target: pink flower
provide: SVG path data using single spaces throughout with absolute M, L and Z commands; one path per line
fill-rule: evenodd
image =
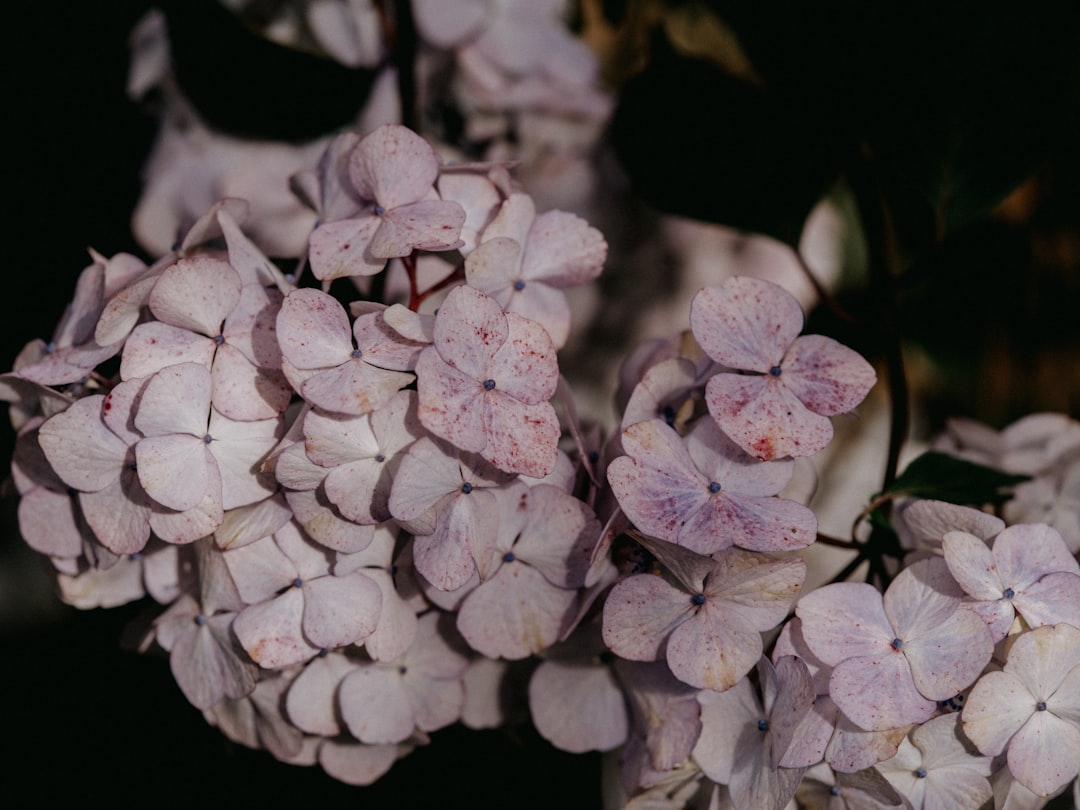
M 711 378 L 706 389 L 706 404 L 719 425 L 743 450 L 764 460 L 787 456 L 809 456 L 824 448 L 834 433 L 828 417 L 852 410 L 864 398 L 877 379 L 874 370 L 861 356 L 831 338 L 815 335 L 797 337 L 803 326 L 803 314 L 796 299 L 776 284 L 748 277 L 733 277 L 720 287 L 702 289 L 692 302 L 691 327 L 700 345 L 716 362 L 747 373 L 720 373 Z
M 654 574 L 635 574 L 617 583 L 604 603 L 603 640 L 618 655 L 638 662 L 666 659 L 676 678 L 695 687 L 720 691 L 730 688 L 751 669 L 762 655 L 761 633 L 782 622 L 805 576 L 805 562 L 795 558 L 779 558 L 732 547 L 716 552 L 710 559 L 677 547 L 668 547 L 667 555 L 690 559 L 677 586 Z
M 943 560 L 931 557 L 901 571 L 883 595 L 865 583 L 835 583 L 803 596 L 795 612 L 802 621 L 802 635 L 813 654 L 828 666 L 834 667 L 830 680 L 830 695 L 845 715 L 864 730 L 883 730 L 926 721 L 936 712 L 936 701 L 951 698 L 974 682 L 992 655 L 993 643 L 988 629 L 973 612 L 961 609 L 962 591 L 953 581 Z
M 787 485 L 792 475 L 792 461 L 760 462 L 745 454 L 720 432 L 712 418 L 700 419 L 685 440 L 658 418 L 632 425 L 623 432 L 622 443 L 627 455 L 612 460 L 607 477 L 624 513 L 645 533 L 706 554 L 734 545 L 757 551 L 785 551 L 805 547 L 815 540 L 818 524 L 812 510 L 792 501 L 773 497 Z
M 427 429 L 465 451 L 476 452 L 501 470 L 540 478 L 550 473 L 556 463 L 559 423 L 549 400 L 558 384 L 558 369 L 554 346 L 542 326 L 512 313 L 504 313 L 494 300 L 470 287 L 459 287 L 450 292 L 435 318 L 434 344 L 422 351 L 416 366 L 420 420 Z
M 1080 629 L 1063 623 L 1053 626 L 1044 626 L 1022 634 L 1013 643 L 1003 670 L 988 672 L 972 688 L 962 713 L 963 731 L 983 754 L 994 757 L 1006 751 L 1009 770 L 1020 783 L 1040 796 L 1048 796 L 1077 777 L 1080 766 Z
M 397 391 L 409 384 L 413 378 L 407 371 L 415 361 L 416 346 L 412 346 L 381 321 L 381 311 L 374 311 L 358 317 L 350 329 L 347 313 L 339 302 L 327 294 L 311 288 L 293 290 L 284 300 L 277 321 L 285 374 L 298 392 L 315 406 L 336 414 L 361 415 L 385 405 Z
M 358 216 L 323 224 L 315 229 L 310 238 L 310 260 L 314 275 L 323 281 L 351 275 L 367 276 L 380 272 L 389 258 L 407 256 L 414 250 L 452 250 L 461 245 L 460 232 L 465 220 L 465 211 L 457 202 L 439 200 L 433 187 L 439 171 L 439 162 L 431 146 L 418 135 L 400 125 L 388 124 L 377 129 L 361 140 L 351 152 L 348 171 L 353 189 L 369 205 Z
M 465 269 L 467 283 L 494 298 L 505 311 L 513 312 L 544 325 L 557 349 L 566 344 L 572 315 L 562 289 L 583 284 L 596 278 L 602 270 L 608 247 L 600 232 L 575 215 L 561 211 L 549 211 L 537 216 L 532 200 L 528 195 L 517 193 L 506 200 L 493 222 L 483 231 L 481 244 L 467 257 Z
M 971 608 L 984 619 L 992 633 L 995 643 L 1005 638 L 1018 612 L 1031 628 L 1065 622 L 1080 627 L 1080 566 L 1070 553 L 1059 533 L 1049 526 L 1020 524 L 1006 528 L 994 539 L 992 549 L 981 539 L 965 532 L 953 531 L 945 535 L 942 544 L 945 559 L 954 578 L 972 599 Z

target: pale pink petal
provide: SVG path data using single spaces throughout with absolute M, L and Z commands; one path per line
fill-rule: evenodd
M 475 489 L 453 499 L 437 524 L 434 534 L 416 537 L 414 541 L 414 562 L 417 570 L 433 585 L 441 590 L 452 591 L 462 586 L 477 569 L 476 553 L 483 556 L 494 547 L 498 526 L 498 510 L 494 495 L 482 489 Z
M 364 550 L 370 543 L 374 532 L 374 525 L 359 525 L 345 519 L 322 492 L 312 491 L 290 491 L 285 493 L 287 501 L 296 519 L 313 540 L 327 548 L 346 553 L 353 553 Z
M 420 439 L 406 452 L 394 481 L 389 503 L 390 512 L 399 520 L 413 520 L 434 507 L 442 498 L 460 489 L 463 481 L 461 469 L 456 454 L 452 456 L 431 438 L 425 437 Z
M 826 416 L 849 412 L 861 402 L 876 382 L 876 374 L 872 366 L 856 352 L 832 339 L 821 335 L 805 335 L 796 339 L 787 353 L 782 364 L 782 381 L 811 411 Z
M 511 293 L 504 307 L 506 311 L 540 324 L 548 334 L 554 347 L 559 350 L 565 345 L 569 335 L 572 317 L 570 307 L 565 293 L 542 282 L 527 282 L 521 290 L 511 287 Z
M 417 630 L 417 618 L 414 609 L 402 597 L 395 588 L 394 580 L 386 570 L 368 568 L 363 570 L 366 576 L 375 582 L 382 592 L 382 605 L 376 629 L 364 642 L 365 648 L 374 660 L 381 661 L 391 661 L 403 655 L 413 643 Z
M 1016 611 L 1020 613 L 1031 628 L 1062 623 L 1080 628 L 1080 576 L 1072 573 L 1062 572 L 1048 574 L 1035 583 L 1016 595 L 1013 600 Z
M 151 509 L 146 496 L 133 472 L 125 470 L 121 478 L 97 492 L 80 494 L 79 498 L 84 517 L 101 544 L 118 555 L 128 555 L 141 551 L 149 540 L 150 532 L 149 522 Z
M 612 651 L 625 658 L 638 661 L 653 661 L 660 659 L 667 638 L 675 628 L 692 617 L 697 609 L 690 595 L 673 587 L 659 577 L 647 574 L 639 574 L 627 578 L 616 584 L 604 602 L 603 619 L 603 640 Z
M 178 637 L 170 658 L 171 670 L 185 696 L 197 708 L 206 709 L 225 698 L 238 699 L 251 693 L 257 683 L 256 669 L 238 653 L 231 638 L 230 628 L 233 618 L 229 613 L 206 618 L 198 627 L 192 620 L 193 630 Z
M 519 268 L 520 264 L 521 246 L 516 240 L 505 237 L 486 237 L 484 242 L 468 255 L 465 262 L 465 276 L 468 284 L 496 300 L 501 307 L 505 308 L 511 297 L 514 281 L 520 277 Z
M 417 387 L 419 397 L 418 416 L 424 427 L 462 449 L 472 452 L 481 451 L 488 441 L 484 426 L 483 400 L 485 392 L 481 380 L 466 374 L 443 361 L 434 347 L 428 347 L 421 353 L 416 365 Z
M 414 710 L 397 669 L 375 664 L 361 667 L 348 675 L 340 685 L 338 696 L 341 715 L 351 734 L 365 743 L 395 743 L 407 739 L 412 733 L 415 726 Z
M 57 475 L 69 486 L 81 491 L 90 492 L 100 490 L 119 479 L 120 471 L 124 464 L 128 449 L 127 443 L 114 434 L 102 421 L 101 413 L 105 397 L 99 395 L 86 397 L 73 403 L 70 408 L 49 418 L 39 429 L 38 442 Z
M 150 526 L 154 534 L 166 542 L 178 544 L 189 543 L 209 535 L 216 530 L 223 520 L 223 511 L 221 497 L 221 477 L 215 462 L 207 467 L 208 479 L 207 492 L 203 499 L 191 509 L 180 511 L 175 511 L 154 503 L 151 507 Z
M 318 653 L 319 647 L 307 640 L 302 632 L 302 621 L 304 598 L 300 588 L 288 588 L 278 597 L 246 608 L 235 617 L 233 628 L 241 645 L 252 659 L 262 667 L 270 669 L 283 668 L 309 659 Z
M 377 624 L 382 602 L 382 592 L 372 580 L 359 571 L 344 577 L 327 576 L 314 579 L 304 585 L 304 599 L 303 628 L 305 637 L 313 643 L 324 648 L 334 648 L 361 642 L 373 632 Z
M 802 329 L 803 314 L 797 300 L 778 285 L 746 276 L 731 277 L 720 287 L 703 289 L 695 297 L 691 306 L 691 327 L 698 342 L 711 358 L 729 367 L 765 373 L 782 362 L 785 352 Z
M 525 403 L 532 404 L 548 400 L 554 395 L 558 381 L 558 370 L 555 349 L 549 336 L 541 325 L 509 312 L 506 316 L 508 331 L 506 340 L 493 355 L 484 374 L 495 381 L 495 389 Z
M 407 128 L 396 124 L 386 124 L 374 130 L 359 142 L 349 157 L 349 176 L 358 193 L 365 199 L 374 201 L 388 210 L 421 199 L 431 191 L 438 173 L 439 162 L 431 146 L 421 137 Z
M 1019 679 L 1007 671 L 993 671 L 983 675 L 969 693 L 962 712 L 963 728 L 965 734 L 984 755 L 996 756 L 1004 751 L 1010 740 L 1032 714 L 1035 701 L 1030 692 Z
M 958 531 L 950 531 L 941 538 L 941 546 L 951 574 L 966 593 L 974 599 L 983 601 L 1000 599 L 1004 590 L 993 554 L 985 541 L 974 535 Z
M 353 669 L 353 665 L 345 655 L 337 654 L 316 655 L 292 683 L 286 696 L 285 710 L 291 722 L 306 733 L 332 737 L 341 734 L 340 722 L 336 711 L 335 693 L 340 682 Z
M 936 702 L 926 698 L 916 689 L 907 660 L 900 652 L 890 650 L 877 656 L 849 658 L 839 663 L 830 678 L 830 697 L 852 722 L 865 730 L 882 730 L 927 721 L 937 709 Z
M 194 508 L 208 495 L 210 481 L 209 466 L 216 463 L 202 438 L 183 434 L 149 436 L 136 445 L 136 461 L 139 480 L 147 494 L 157 502 L 170 509 L 182 511 Z
M 493 396 L 496 392 L 485 395 L 486 442 L 480 454 L 498 469 L 511 473 L 516 473 L 540 479 L 553 471 L 557 458 L 557 445 L 561 430 L 554 409 L 548 402 L 539 402 L 533 405 L 523 404 L 509 396 Z
M 227 262 L 207 256 L 182 259 L 164 271 L 148 297 L 150 309 L 159 321 L 211 337 L 219 335 L 226 318 L 240 300 L 241 282 L 240 277 Z
M 309 369 L 333 367 L 345 362 L 350 358 L 352 350 L 352 333 L 347 314 L 339 302 L 330 296 L 315 289 L 305 288 L 295 290 L 285 297 L 277 318 L 277 334 L 283 356 L 299 369 Z
M 704 583 L 703 592 L 710 600 L 717 599 L 736 610 L 758 631 L 769 630 L 779 624 L 787 614 L 797 595 L 805 577 L 806 565 L 802 559 L 793 556 L 779 557 L 730 547 L 712 555 L 714 565 Z
M 434 326 L 434 345 L 439 355 L 448 365 L 480 382 L 487 378 L 489 367 L 495 354 L 506 342 L 510 336 L 510 328 L 505 314 L 495 301 L 478 290 L 464 285 L 453 289 L 440 307 Z
M 863 583 L 836 583 L 822 587 L 803 596 L 796 607 L 796 614 L 801 619 L 803 637 L 813 653 L 827 665 L 834 666 L 848 658 L 878 655 L 886 651 L 893 636 L 893 630 L 883 608 L 881 595 L 873 586 Z
M 386 259 L 373 256 L 369 250 L 372 239 L 382 223 L 382 219 L 369 213 L 358 217 L 323 223 L 314 230 L 309 239 L 309 258 L 313 275 L 322 282 L 350 276 L 370 276 L 381 272 L 386 264 Z
M 778 494 L 790 482 L 794 468 L 794 460 L 779 460 L 764 462 L 749 455 L 731 441 L 719 428 L 714 418 L 702 417 L 696 421 L 685 441 L 688 452 L 695 465 L 709 480 L 719 483 L 724 491 L 731 491 L 750 496 L 769 496 Z
M 326 738 L 319 749 L 319 763 L 328 775 L 349 785 L 364 786 L 373 784 L 389 770 L 399 755 L 397 745 L 370 745 L 348 742 L 343 739 L 334 739 Z
M 720 373 L 710 379 L 706 387 L 706 401 L 710 412 L 721 429 L 749 454 L 766 461 L 787 456 L 798 457 L 812 455 L 825 447 L 832 440 L 833 428 L 828 418 L 811 412 L 802 403 L 779 379 L 770 375 L 748 376 Z
M 293 391 L 280 370 L 259 368 L 252 364 L 244 354 L 228 343 L 219 347 L 215 354 L 212 369 L 212 402 L 219 412 L 233 419 L 248 421 L 272 418 L 285 411 L 292 397 Z
M 414 250 L 453 250 L 463 245 L 460 235 L 465 219 L 465 210 L 454 201 L 423 200 L 391 209 L 384 215 L 380 226 L 373 235 L 369 250 L 372 257 L 385 258 L 408 256 Z
M 1050 711 L 1035 711 L 1009 742 L 1007 759 L 1009 770 L 1019 782 L 1040 796 L 1048 796 L 1066 785 L 1077 776 L 1080 765 L 1080 728 L 1056 716 Z
M 357 359 L 347 359 L 343 364 L 311 376 L 301 385 L 300 392 L 303 397 L 314 405 L 332 413 L 351 415 L 362 415 L 382 407 L 400 390 L 413 381 L 413 375 L 408 373 L 381 369 Z
M 413 0 L 413 7 L 417 28 L 422 34 L 424 40 L 439 48 L 450 48 L 461 43 L 472 36 L 489 18 L 491 6 L 483 0 L 466 0 L 451 7 L 446 4 L 445 0 Z
M 136 327 L 125 344 L 121 364 L 121 378 L 131 380 L 152 374 L 168 366 L 184 363 L 196 363 L 209 368 L 215 355 L 215 344 L 211 339 L 197 333 L 158 321 L 150 321 Z
M 1006 528 L 994 540 L 993 549 L 1002 582 L 1018 590 L 1036 581 L 1045 574 L 1062 571 L 1080 575 L 1080 564 L 1070 553 L 1060 534 L 1054 529 L 1044 524 L 1023 524 Z
M 494 658 L 520 659 L 539 652 L 555 642 L 573 614 L 576 592 L 551 585 L 540 572 L 521 561 L 512 560 L 503 563 L 493 577 L 487 580 L 466 597 L 458 613 L 457 626 L 471 647 L 486 656 Z
M 525 278 L 540 280 L 551 286 L 560 288 L 576 286 L 592 281 L 601 273 L 607 253 L 607 245 L 601 233 L 575 214 L 554 210 L 539 215 L 533 222 L 529 232 L 522 261 L 522 272 Z
M 709 600 L 699 607 L 696 614 L 675 628 L 667 642 L 667 660 L 673 674 L 683 682 L 698 688 L 724 691 L 730 688 L 752 669 L 760 657 L 762 650 L 760 633 L 737 611 L 729 609 L 726 603 Z
M 155 436 L 173 434 L 187 434 L 201 438 L 206 432 L 211 396 L 211 377 L 208 368 L 200 364 L 185 363 L 160 370 L 143 388 L 142 398 L 134 419 L 135 427 L 146 436 Z
M 529 686 L 529 703 L 533 721 L 541 735 L 559 749 L 576 753 L 592 750 L 609 751 L 625 741 L 629 730 L 629 721 L 625 698 L 608 666 L 557 660 L 542 661 L 533 674 Z

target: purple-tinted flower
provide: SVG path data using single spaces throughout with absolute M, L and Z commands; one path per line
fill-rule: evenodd
M 622 433 L 622 445 L 627 455 L 612 460 L 607 477 L 623 511 L 642 532 L 706 554 L 734 545 L 757 551 L 785 551 L 805 547 L 816 539 L 817 523 L 813 513 L 803 505 L 774 496 L 790 482 L 792 461 L 761 462 L 744 453 L 722 434 L 711 418 L 701 419 L 685 440 L 659 419 L 633 424 Z
M 748 373 L 720 373 L 711 378 L 705 391 L 709 410 L 723 431 L 749 454 L 765 460 L 787 456 L 809 456 L 819 451 L 832 439 L 833 431 L 829 416 L 851 411 L 864 398 L 877 379 L 873 368 L 858 354 L 830 338 L 817 335 L 798 336 L 803 324 L 803 313 L 796 299 L 776 284 L 748 277 L 733 277 L 720 287 L 703 289 L 692 302 L 691 327 L 702 348 L 719 364 Z
M 951 577 L 943 559 L 931 557 L 901 571 L 882 596 L 874 587 L 861 583 L 835 583 L 803 596 L 796 611 L 802 622 L 802 635 L 811 651 L 826 665 L 834 667 L 830 680 L 830 697 L 855 724 L 867 730 L 883 730 L 926 721 L 935 713 L 937 701 L 951 698 L 974 682 L 992 655 L 993 643 L 988 629 L 973 612 L 961 609 L 963 592 Z
M 457 287 L 448 295 L 435 320 L 434 344 L 424 349 L 416 365 L 420 420 L 427 429 L 463 450 L 478 453 L 501 470 L 539 478 L 548 474 L 556 463 L 559 424 L 550 400 L 559 379 L 555 349 L 545 330 L 538 324 L 511 313 L 504 313 L 494 300 L 470 287 Z
M 994 538 L 992 548 L 979 538 L 965 532 L 948 532 L 941 541 L 945 559 L 953 576 L 973 601 L 970 606 L 989 626 L 995 643 L 1005 638 L 1018 612 L 1030 627 L 1067 623 L 1080 627 L 1080 566 L 1070 553 L 1059 533 L 1047 525 L 1023 525 L 1009 526 Z
M 1004 670 L 985 673 L 971 690 L 962 713 L 963 731 L 983 754 L 994 757 L 1006 752 L 1009 770 L 1018 781 L 1040 796 L 1048 796 L 1077 777 L 1080 766 L 1080 629 L 1063 623 L 1053 626 L 1044 626 L 1021 634 L 1010 647 Z

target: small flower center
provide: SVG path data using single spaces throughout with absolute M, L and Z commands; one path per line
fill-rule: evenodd
M 380 463 L 385 462 L 386 458 L 384 454 L 380 453 L 376 455 L 375 460 Z
M 522 291 L 526 286 L 526 282 L 522 279 L 516 279 L 513 285 L 514 290 L 518 291 Z
M 762 719 L 757 722 L 757 726 L 758 730 L 763 732 L 769 730 L 769 723 L 767 719 Z
M 829 794 L 833 796 L 837 796 L 841 795 L 841 789 L 837 786 L 834 785 L 829 788 Z
M 921 779 L 927 777 L 927 772 L 925 768 L 921 767 L 914 771 L 914 774 L 916 777 Z
M 701 606 L 705 604 L 708 598 L 702 593 L 698 593 L 693 595 L 691 600 L 693 604 L 697 606 Z
M 504 562 L 509 563 L 515 561 L 516 558 L 512 551 L 507 551 L 502 558 Z
M 207 620 L 205 615 L 200 613 L 194 617 L 194 623 L 199 626 L 205 625 Z
M 903 645 L 902 639 L 898 638 L 894 638 L 891 643 L 892 648 L 896 650 L 900 650 Z
M 214 343 L 219 346 L 225 343 L 225 339 L 224 335 L 220 334 L 213 338 Z
M 50 354 L 56 351 L 56 343 L 53 341 L 49 341 L 46 345 L 44 350 L 46 354 Z
M 317 654 L 317 657 L 324 658 L 328 655 L 329 651 L 327 648 L 320 648 Z
M 387 570 L 390 575 L 393 576 L 397 573 L 397 566 L 393 564 L 389 566 Z
M 1015 591 L 1011 588 L 1006 588 L 1003 593 L 1004 598 L 1009 600 L 1013 599 L 1015 595 Z
M 362 358 L 363 354 L 362 349 L 357 348 L 352 351 L 351 356 L 354 359 L 358 359 Z
M 376 205 L 374 208 L 375 215 L 379 216 L 383 216 L 386 212 L 386 208 L 380 205 Z
M 780 377 L 782 372 L 780 365 L 775 365 L 769 369 L 769 374 L 774 377 Z
M 303 580 L 297 576 L 292 582 L 292 586 L 296 588 L 300 588 L 303 584 Z
M 398 671 L 400 675 L 405 675 L 408 671 L 406 666 L 402 665 L 401 667 L 400 665 Z
M 599 454 L 597 450 L 592 450 L 587 453 L 588 458 L 591 463 L 596 463 L 599 458 Z
M 461 487 L 461 492 L 466 495 L 471 493 L 473 490 L 473 485 L 469 482 L 464 482 Z
M 721 491 L 722 488 L 720 483 L 713 481 L 709 483 L 708 488 L 710 493 L 715 494 Z
M 1047 711 L 1047 705 L 1045 701 L 1039 701 L 1036 705 L 1036 711 Z
M 206 445 L 210 444 L 213 440 L 212 435 L 208 433 L 203 436 L 202 440 L 203 440 Z
M 483 386 L 485 390 L 489 391 L 493 390 L 496 386 L 495 380 L 490 378 L 483 381 Z

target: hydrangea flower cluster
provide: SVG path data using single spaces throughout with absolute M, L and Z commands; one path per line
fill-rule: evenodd
M 52 561 L 64 600 L 82 607 L 117 605 L 148 595 L 162 607 L 144 642 L 166 653 L 183 695 L 229 738 L 356 785 L 371 784 L 435 731 L 458 721 L 479 729 L 506 722 L 510 662 L 536 659 L 522 701 L 542 736 L 565 751 L 619 751 L 615 802 L 622 806 L 680 808 L 822 806 L 979 808 L 993 798 L 1034 808 L 1075 780 L 1080 759 L 1080 566 L 1059 529 L 931 500 L 908 505 L 902 522 L 922 542 L 883 592 L 867 583 L 837 582 L 801 594 L 818 520 L 807 505 L 785 497 L 797 459 L 815 454 L 832 439 L 831 417 L 856 410 L 877 380 L 873 365 L 830 337 L 805 334 L 798 301 L 772 282 L 742 276 L 697 293 L 684 339 L 652 346 L 623 367 L 621 425 L 606 438 L 578 423 L 570 386 L 560 383 L 558 356 L 571 326 L 563 290 L 597 278 L 608 248 L 600 232 L 572 213 L 537 210 L 501 165 L 443 165 L 427 142 L 401 125 L 387 126 L 334 139 L 317 168 L 294 181 L 318 216 L 302 274 L 285 275 L 244 232 L 245 203 L 227 198 L 205 212 L 173 250 L 149 266 L 130 256 L 94 257 L 52 339 L 30 342 L 0 382 L 18 437 L 12 467 L 24 539 Z M 1040 471 L 1072 463 L 1056 432 L 1035 442 Z M 371 293 L 342 304 L 339 278 Z

